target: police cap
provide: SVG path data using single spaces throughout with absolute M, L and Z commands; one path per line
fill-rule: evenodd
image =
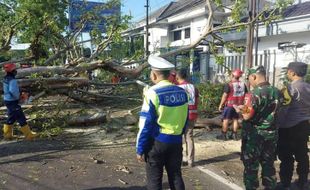
M 153 55 L 150 55 L 148 59 L 148 62 L 153 70 L 159 70 L 163 71 L 166 70 L 170 70 L 174 68 L 175 66 L 171 63 L 163 58 Z
M 307 64 L 302 62 L 291 62 L 287 65 L 289 66 L 283 69 L 286 69 L 291 70 L 295 72 L 298 76 L 302 77 L 306 75 L 307 71 Z

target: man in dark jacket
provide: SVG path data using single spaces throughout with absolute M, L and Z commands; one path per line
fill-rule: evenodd
M 303 79 L 307 72 L 307 64 L 300 62 L 292 62 L 288 64 L 287 72 L 287 76 L 291 83 L 287 88 L 291 98 L 291 102 L 286 106 L 282 107 L 278 115 L 279 119 L 278 123 L 279 129 L 278 156 L 281 161 L 279 174 L 280 176 L 281 184 L 279 184 L 279 189 L 290 189 L 291 181 L 293 174 L 295 160 L 297 163 L 297 173 L 299 178 L 296 182 L 296 184 L 300 190 L 308 190 L 309 188 L 307 183 L 309 170 L 309 164 L 308 147 L 307 145 L 310 126 L 309 122 L 310 118 L 310 84 L 305 82 Z

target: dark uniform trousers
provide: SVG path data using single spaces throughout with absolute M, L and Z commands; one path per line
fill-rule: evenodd
M 309 164 L 308 147 L 307 145 L 310 126 L 308 121 L 304 121 L 291 128 L 280 128 L 279 131 L 278 154 L 279 159 L 281 160 L 280 169 L 280 178 L 283 185 L 288 186 L 290 185 L 293 174 L 294 166 L 294 161 L 298 162 L 297 163 L 297 173 L 299 177 L 299 182 L 304 184 L 307 180 L 309 171 Z
M 246 190 L 250 190 L 257 189 L 259 186 L 258 176 L 259 166 L 260 164 L 262 168 L 262 183 L 265 187 L 265 189 L 275 189 L 276 183 L 274 161 L 276 157 L 276 138 L 268 140 L 264 136 L 254 133 L 242 139 L 241 154 L 241 159 L 244 165 L 244 183 L 246 187 Z
M 163 168 L 165 167 L 168 177 L 169 184 L 171 190 L 184 190 L 185 188 L 181 173 L 182 155 L 182 144 L 169 144 L 155 141 L 151 149 L 146 156 L 146 161 L 147 185 L 147 190 L 162 190 L 162 186 Z
M 14 124 L 16 120 L 20 125 L 21 126 L 23 126 L 27 124 L 26 118 L 23 112 L 21 107 L 18 103 L 18 99 L 17 101 L 5 101 L 5 104 L 7 108 L 8 116 L 7 120 L 7 124 L 10 125 Z

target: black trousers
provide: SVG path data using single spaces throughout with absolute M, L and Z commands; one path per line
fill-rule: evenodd
M 146 163 L 147 185 L 147 190 L 162 190 L 162 183 L 163 171 L 164 166 L 168 175 L 168 179 L 171 190 L 185 190 L 184 182 L 183 182 L 181 170 L 182 158 L 182 144 L 169 144 L 155 141 L 151 149 L 146 156 Z
M 310 127 L 309 121 L 304 121 L 291 128 L 280 128 L 279 131 L 278 154 L 279 159 L 281 160 L 280 167 L 280 173 L 279 171 L 281 183 L 285 186 L 289 186 L 291 184 L 291 180 L 293 175 L 294 165 L 294 161 L 298 162 L 297 163 L 297 173 L 299 177 L 298 181 L 301 183 L 305 183 L 307 181 L 309 170 L 309 163 L 308 148 L 307 144 Z
M 20 125 L 22 127 L 27 124 L 26 118 L 21 107 L 18 103 L 18 101 L 6 101 L 4 102 L 7 108 L 7 112 L 8 116 L 6 123 L 6 124 L 11 125 L 15 123 L 17 121 Z

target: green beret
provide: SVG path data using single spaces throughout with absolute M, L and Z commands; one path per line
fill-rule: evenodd
M 265 70 L 264 66 L 260 65 L 261 66 L 255 66 L 247 70 L 247 76 L 251 75 L 252 74 L 258 74 L 256 73 L 266 74 L 266 70 Z

